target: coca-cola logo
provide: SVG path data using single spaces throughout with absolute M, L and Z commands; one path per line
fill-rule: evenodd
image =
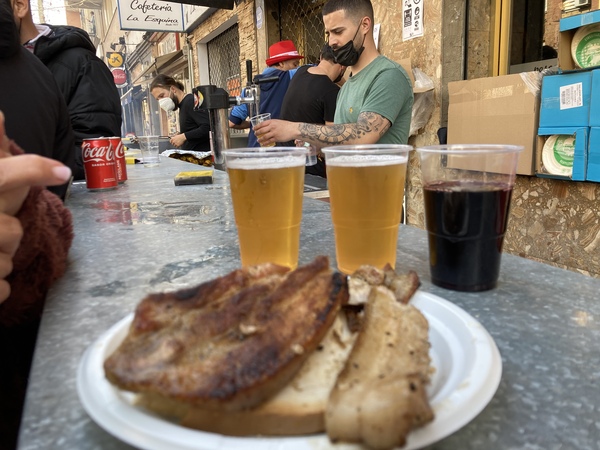
M 92 144 L 88 142 L 84 142 L 82 145 L 83 162 L 91 162 L 114 161 L 114 152 L 111 145 L 105 146 L 97 146 Z
M 124 147 L 120 139 L 117 143 L 116 141 L 116 148 L 114 149 L 114 153 L 116 158 L 123 158 L 124 156 Z

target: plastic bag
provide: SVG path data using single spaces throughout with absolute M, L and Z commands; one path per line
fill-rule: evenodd
M 414 89 L 414 100 L 411 119 L 410 136 L 416 135 L 420 129 L 426 125 L 432 114 L 435 106 L 434 89 L 433 80 L 418 68 L 414 67 L 412 69 L 415 80 Z

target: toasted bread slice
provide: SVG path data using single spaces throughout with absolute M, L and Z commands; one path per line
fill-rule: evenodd
M 256 406 L 280 390 L 297 372 L 308 357 L 323 339 L 348 296 L 346 277 L 331 271 L 327 257 L 317 257 L 314 261 L 291 272 L 284 268 L 270 264 L 237 270 L 223 277 L 183 291 L 149 295 L 138 306 L 128 334 L 116 351 L 105 361 L 104 368 L 109 381 L 121 388 L 135 392 L 153 393 L 170 399 L 208 409 L 234 411 Z
M 288 384 L 272 398 L 252 409 L 228 412 L 209 410 L 171 400 L 156 394 L 140 394 L 136 400 L 137 404 L 187 427 L 233 436 L 262 435 L 300 435 L 316 433 L 324 431 L 324 413 L 330 392 L 344 364 L 356 338 L 356 334 L 349 331 L 344 314 L 339 313 L 334 323 L 321 343 L 305 362 L 300 370 Z
M 331 441 L 362 442 L 375 449 L 386 449 L 404 445 L 409 432 L 433 420 L 433 412 L 428 403 L 426 387 L 430 379 L 430 364 L 427 320 L 415 307 L 398 302 L 393 293 L 383 285 L 372 288 L 364 313 L 362 326 L 352 351 L 330 395 L 325 416 L 326 430 Z

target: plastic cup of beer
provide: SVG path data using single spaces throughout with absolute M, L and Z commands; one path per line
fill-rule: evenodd
M 398 233 L 401 220 L 408 155 L 413 148 L 407 145 L 375 144 L 328 147 L 321 149 L 325 155 L 332 219 L 334 228 L 337 266 L 342 273 L 351 274 L 362 265 L 366 264 L 382 268 L 388 263 L 395 268 Z
M 518 157 L 524 147 L 508 145 L 470 145 L 446 145 L 417 148 L 421 166 L 426 228 L 428 236 L 430 271 L 433 283 L 444 288 L 460 291 L 484 291 L 496 287 L 499 275 L 504 236 L 506 231 Z
M 138 138 L 142 157 L 142 162 L 144 165 L 144 167 L 153 167 L 157 166 L 160 162 L 159 149 L 159 136 L 142 136 Z
M 303 199 L 305 163 L 307 150 L 299 147 L 274 147 L 270 148 L 243 148 L 223 150 L 229 179 L 234 212 L 238 233 L 242 265 L 247 266 L 270 262 L 289 267 L 293 269 L 297 267 L 298 261 L 300 229 Z
M 251 117 L 250 120 L 251 124 L 253 128 L 257 125 L 263 122 L 271 119 L 271 113 L 264 113 Z M 270 147 L 275 146 L 275 142 L 271 144 L 263 147 Z M 257 134 L 256 134 L 257 140 L 260 136 L 261 135 Z

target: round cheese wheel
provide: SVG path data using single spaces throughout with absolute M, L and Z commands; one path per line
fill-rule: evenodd
M 571 44 L 571 55 L 576 66 L 582 68 L 588 68 L 600 65 L 600 22 L 580 27 L 574 34 Z
M 542 152 L 542 158 L 543 166 L 549 174 L 564 176 L 572 176 L 575 145 L 575 137 L 571 135 L 551 135 L 545 142 Z

